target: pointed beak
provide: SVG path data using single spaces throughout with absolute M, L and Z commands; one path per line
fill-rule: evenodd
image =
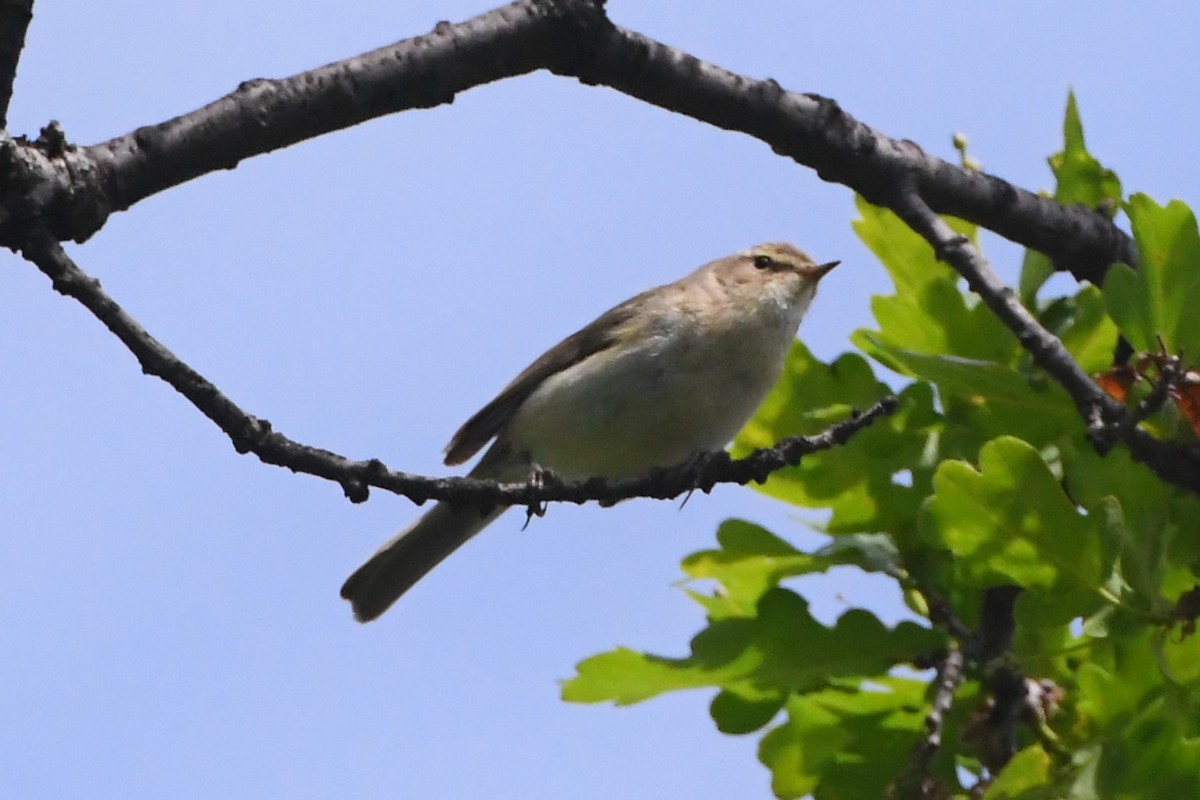
M 814 267 L 812 271 L 817 280 L 825 276 L 829 272 L 840 264 L 840 261 L 831 261 Z

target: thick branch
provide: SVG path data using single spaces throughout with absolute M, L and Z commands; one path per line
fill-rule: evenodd
M 1018 750 L 1018 723 L 1029 718 L 1028 691 L 1030 686 L 1012 652 L 1013 637 L 1016 629 L 1015 604 L 1022 591 L 1019 587 L 1006 585 L 989 588 L 983 595 L 979 629 L 972 638 L 967 655 L 981 671 L 980 678 L 990 697 L 966 720 L 962 733 L 963 739 L 970 742 L 983 764 L 992 775 L 998 774 Z
M 33 0 L 0 0 L 0 131 L 7 130 L 7 115 L 20 56 L 23 49 L 27 28 L 32 19 Z
M 939 257 L 963 276 L 970 287 L 1014 334 L 1036 363 L 1061 385 L 1073 399 L 1098 449 L 1105 451 L 1117 437 L 1125 442 L 1134 458 L 1150 467 L 1161 479 L 1200 494 L 1200 455 L 1194 449 L 1158 440 L 1138 426 L 1122 424 L 1128 414 L 1125 407 L 1109 396 L 1074 360 L 1061 341 L 1041 325 L 991 269 L 987 262 L 969 240 L 953 231 L 924 201 L 915 190 L 899 193 L 890 205 L 907 223 L 933 246 Z
M 592 480 L 562 483 L 547 475 L 523 484 L 505 484 L 469 478 L 430 478 L 390 470 L 378 460 L 354 461 L 333 452 L 298 443 L 273 430 L 269 422 L 248 414 L 146 331 L 90 277 L 75 264 L 51 235 L 41 230 L 33 235 L 23 253 L 52 280 L 55 290 L 84 304 L 134 355 L 145 372 L 169 383 L 229 436 L 238 453 L 253 452 L 262 462 L 338 482 L 352 501 L 363 502 L 372 486 L 408 497 L 419 504 L 430 498 L 489 508 L 504 505 L 523 505 L 537 511 L 542 503 L 554 501 L 611 503 L 634 497 L 671 498 L 698 489 L 707 492 L 717 483 L 745 483 L 764 480 L 771 472 L 798 463 L 804 455 L 839 445 L 880 417 L 892 413 L 898 405 L 894 397 L 884 398 L 865 411 L 815 436 L 791 438 L 735 461 L 725 452 L 705 454 L 684 465 L 620 481 Z
M 459 24 L 439 23 L 434 32 L 285 79 L 250 81 L 206 107 L 106 142 L 77 150 L 67 147 L 57 161 L 26 157 L 29 175 L 7 181 L 22 185 L 46 184 L 37 195 L 38 213 L 59 239 L 84 240 L 98 229 L 109 212 L 126 209 L 147 196 L 214 170 L 234 168 L 240 160 L 390 113 L 452 102 L 458 91 L 540 69 L 607 86 L 663 108 L 760 139 L 777 152 L 816 170 L 823 179 L 844 183 L 873 201 L 886 204 L 901 184 L 915 185 L 933 210 L 972 220 L 1014 241 L 1048 254 L 1061 268 L 1095 281 L 1113 261 L 1135 262 L 1132 242 L 1105 217 L 1082 207 L 1066 207 L 993 177 L 958 167 L 924 153 L 914 143 L 891 139 L 848 115 L 831 99 L 785 91 L 774 80 L 757 80 L 732 73 L 638 34 L 612 25 L 598 0 L 520 0 Z M 0 223 L 0 243 L 18 247 L 25 233 Z M 0 197 L 5 207 L 14 208 L 20 197 Z
M 786 91 L 772 79 L 758 80 L 735 74 L 638 34 L 620 28 L 595 36 L 597 55 L 592 63 L 580 66 L 579 77 L 586 82 L 607 85 L 653 104 L 723 128 L 746 133 L 770 145 L 775 152 L 812 168 L 825 180 L 846 185 L 876 204 L 888 205 L 900 185 L 915 185 L 926 202 L 937 211 L 976 222 L 1008 239 L 1048 255 L 1062 269 L 1098 283 L 1111 262 L 1137 263 L 1133 243 L 1104 216 L 1081 206 L 1066 207 L 989 175 L 964 169 L 927 154 L 912 141 L 892 139 L 849 115 L 832 99 Z
M 256 79 L 244 82 L 234 92 L 198 110 L 157 125 L 149 126 L 87 149 L 87 154 L 102 165 L 104 189 L 114 210 L 123 210 L 145 197 L 214 170 L 234 168 L 240 160 L 398 111 L 449 104 L 461 90 L 540 69 L 555 60 L 554 51 L 562 45 L 562 19 L 576 5 L 588 10 L 589 4 L 547 4 L 517 1 L 456 25 L 440 22 L 432 32 L 281 80 Z

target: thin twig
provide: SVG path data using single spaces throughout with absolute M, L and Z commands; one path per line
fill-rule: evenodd
M 896 780 L 896 789 L 890 796 L 900 800 L 931 800 L 946 796 L 943 786 L 934 773 L 934 763 L 942 747 L 946 718 L 953 709 L 954 695 L 964 678 L 964 654 L 957 645 L 952 645 L 942 656 L 938 663 L 935 679 L 932 683 L 934 691 L 929 710 L 925 718 L 925 735 L 915 746 L 903 774 Z
M 525 483 L 505 483 L 461 477 L 432 478 L 390 470 L 380 460 L 354 461 L 330 451 L 302 444 L 274 431 L 268 421 L 250 415 L 152 336 L 102 289 L 99 282 L 82 271 L 48 232 L 34 232 L 23 253 L 51 279 L 56 290 L 82 303 L 135 355 L 145 373 L 165 380 L 228 435 L 238 453 L 253 453 L 263 462 L 338 482 L 351 501 L 364 502 L 373 486 L 410 498 L 419 505 L 429 498 L 483 507 L 521 505 L 532 508 L 551 501 L 610 503 L 634 497 L 672 498 L 697 489 L 708 493 L 715 484 L 762 481 L 773 471 L 798 463 L 804 455 L 838 446 L 882 416 L 893 413 L 898 404 L 894 397 L 884 397 L 869 408 L 815 436 L 793 437 L 734 461 L 724 452 L 705 454 L 680 467 L 656 470 L 646 475 L 617 481 L 599 479 L 565 482 L 543 473 Z
M 1189 448 L 1158 440 L 1139 427 L 1122 425 L 1127 413 L 1124 406 L 1109 396 L 1075 361 L 1061 341 L 1040 324 L 992 270 L 986 260 L 967 238 L 957 233 L 936 213 L 911 186 L 889 204 L 905 222 L 930 243 L 939 257 L 965 278 L 969 286 L 1013 333 L 1035 362 L 1062 386 L 1074 401 L 1096 447 L 1103 453 L 1118 437 L 1126 443 L 1135 459 L 1144 463 L 1162 480 L 1200 494 L 1200 454 Z
M 906 581 L 908 588 L 919 592 L 925 599 L 928 609 L 929 620 L 936 625 L 941 625 L 954 637 L 964 644 L 969 646 L 975 639 L 975 632 L 959 619 L 945 599 L 932 591 L 923 587 L 909 577 Z
M 963 680 L 964 658 L 962 651 L 957 647 L 950 647 L 939 667 L 934 683 L 935 691 L 933 700 L 925 721 L 927 734 L 921 752 L 921 758 L 927 766 L 931 763 L 942 744 L 945 719 L 952 709 L 954 693 Z

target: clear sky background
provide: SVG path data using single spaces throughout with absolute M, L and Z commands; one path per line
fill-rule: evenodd
M 15 798 L 468 798 L 767 797 L 769 773 L 755 760 L 756 738 L 718 735 L 706 713 L 711 693 L 691 692 L 624 709 L 563 704 L 558 688 L 580 659 L 620 644 L 681 656 L 703 615 L 676 585 L 682 555 L 710 545 L 718 522 L 733 514 L 763 522 L 806 548 L 821 543 L 801 514 L 733 486 L 680 504 L 636 501 L 608 510 L 557 506 L 523 532 L 514 512 L 439 568 L 377 624 L 358 626 L 336 592 L 346 574 L 417 513 L 408 501 L 377 492 L 366 505 L 350 505 L 336 486 L 236 455 L 225 436 L 162 382 L 143 376 L 130 354 L 77 303 L 58 296 L 35 268 L 10 255 L 0 258 L 0 720 L 0 796 Z M 440 452 L 453 430 L 541 351 L 618 301 L 714 258 L 764 240 L 793 240 L 821 260 L 841 258 L 800 332 L 822 358 L 841 353 L 852 330 L 870 325 L 869 298 L 890 284 L 851 231 L 852 195 L 751 140 L 648 106 L 613 91 L 542 73 L 471 90 L 447 107 L 392 116 L 254 160 L 161 194 L 118 216 L 73 254 L 143 325 L 242 405 L 294 439 L 419 473 L 444 474 Z M 613 20 L 732 70 L 833 97 L 867 124 L 952 159 L 951 133 L 964 130 L 985 169 L 1033 190 L 1052 184 L 1044 158 L 1059 148 L 1067 89 L 1077 91 L 1090 148 L 1133 189 L 1200 203 L 1195 3 L 611 2 Z M 29 134 L 58 118 L 71 141 L 88 144 L 195 109 L 254 77 L 286 77 L 489 9 L 489 0 L 356 0 L 65 3 L 39 0 L 17 81 L 10 131 Z M 801 585 L 823 620 L 865 604 L 891 622 L 904 612 L 886 586 L 846 571 Z M 996 267 L 1014 275 L 1018 252 L 989 241 Z

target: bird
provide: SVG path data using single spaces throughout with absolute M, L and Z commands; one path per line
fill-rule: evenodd
M 518 483 L 548 471 L 562 480 L 633 477 L 658 467 L 672 467 L 726 446 L 756 410 L 781 373 L 787 353 L 822 278 L 841 262 L 818 263 L 790 243 L 765 243 L 707 263 L 679 280 L 649 289 L 603 313 L 536 359 L 456 432 L 445 449 L 445 465 L 459 465 L 493 442 L 469 474 L 474 478 Z M 346 580 L 340 591 L 360 623 L 376 619 L 438 564 L 500 516 L 508 507 L 483 511 L 442 501 L 385 544 Z

